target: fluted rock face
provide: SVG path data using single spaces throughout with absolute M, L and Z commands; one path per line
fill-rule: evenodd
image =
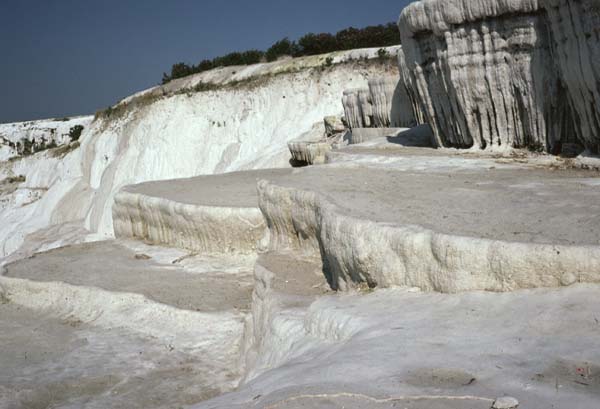
M 395 79 L 380 77 L 369 80 L 369 88 L 370 100 L 372 105 L 373 125 L 376 128 L 385 128 L 410 127 L 416 124 L 412 105 L 403 82 Z
M 600 4 L 599 0 L 541 0 L 540 2 L 546 13 L 547 20 L 552 34 L 554 59 L 561 73 L 561 77 L 567 89 L 573 110 L 576 114 L 574 124 L 579 138 L 589 150 L 596 153 L 600 153 Z
M 385 128 L 410 127 L 416 124 L 413 106 L 404 82 L 396 78 L 388 76 L 384 77 L 377 77 L 368 81 L 369 89 L 351 89 L 345 91 L 342 100 L 347 124 L 350 129 L 363 128 Z
M 371 122 L 372 108 L 369 101 L 368 94 L 368 89 L 352 89 L 344 91 L 342 100 L 346 121 L 349 128 L 360 128 L 369 127 Z
M 400 72 L 401 82 L 404 86 L 405 92 L 411 106 L 414 119 L 417 124 L 425 124 L 427 121 L 425 114 L 425 110 L 420 99 L 418 98 L 417 88 L 412 80 L 408 66 L 406 63 L 405 54 L 403 49 L 399 50 L 397 57 L 398 59 L 398 64 Z
M 440 146 L 464 148 L 529 148 L 554 152 L 562 142 L 577 139 L 589 149 L 596 152 L 600 135 L 598 109 L 599 99 L 597 73 L 594 68 L 600 60 L 600 46 L 598 42 L 599 15 L 591 5 L 593 0 L 424 0 L 410 4 L 400 16 L 399 25 L 402 35 L 404 56 L 399 57 L 401 74 L 415 105 L 434 129 L 436 143 Z

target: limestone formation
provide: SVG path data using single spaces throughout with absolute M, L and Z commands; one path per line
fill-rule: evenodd
M 328 152 L 332 150 L 332 141 L 324 140 L 322 141 L 317 141 L 313 142 L 309 141 L 301 141 L 289 142 L 288 145 L 292 158 L 292 166 L 299 167 L 310 165 L 321 164 L 325 163 L 326 155 Z
M 404 51 L 400 49 L 397 56 L 398 60 L 398 64 L 400 71 L 401 82 L 402 82 L 412 109 L 413 115 L 417 124 L 425 124 L 426 120 L 425 111 L 418 97 L 416 90 L 416 88 L 411 81 L 411 77 L 405 59 Z
M 358 93 L 358 89 L 352 89 L 344 91 L 342 100 L 344 108 L 345 117 L 347 126 L 351 129 L 356 128 L 360 128 L 364 127 L 363 116 Z
M 415 125 L 415 120 L 412 105 L 405 88 L 404 84 L 396 79 L 379 77 L 369 80 L 369 86 L 370 100 L 372 105 L 373 119 L 373 126 L 376 128 L 386 128 L 411 127 Z
M 350 129 L 369 127 L 371 126 L 373 111 L 371 104 L 369 90 L 367 89 L 351 89 L 344 91 L 343 100 L 342 99 L 347 124 Z
M 405 84 L 397 78 L 388 76 L 369 79 L 369 89 L 350 89 L 345 91 L 342 100 L 344 108 L 347 126 L 351 129 L 362 128 L 388 128 L 411 127 L 416 124 L 413 105 Z
M 324 123 L 326 135 L 328 137 L 334 136 L 334 135 L 345 132 L 345 127 L 342 119 L 336 116 L 328 116 L 324 118 Z
M 565 201 L 571 201 L 572 206 L 590 200 L 571 189 L 579 183 L 570 178 L 552 188 L 548 172 L 538 176 L 527 176 L 531 169 L 507 173 L 507 169 L 476 180 L 464 174 L 455 166 L 447 168 L 438 175 L 419 158 L 412 169 L 404 159 L 405 173 L 386 170 L 377 171 L 363 167 L 337 169 L 333 167 L 309 168 L 294 174 L 294 179 L 258 182 L 259 205 L 265 217 L 270 236 L 269 245 L 272 251 L 298 251 L 322 260 L 325 273 L 334 290 L 346 290 L 360 283 L 381 287 L 398 286 L 418 287 L 422 290 L 454 293 L 465 291 L 512 291 L 525 288 L 569 286 L 581 282 L 600 283 L 600 250 L 595 232 L 584 240 L 582 229 L 570 230 L 576 234 L 567 238 L 572 222 L 566 222 Z M 461 209 L 450 213 L 470 215 L 451 226 L 443 227 L 449 219 L 439 203 L 444 203 L 444 208 Z M 517 232 L 533 221 L 537 232 L 529 239 L 523 240 Z M 493 226 L 488 225 L 489 218 L 474 219 L 481 207 L 495 214 Z M 523 186 L 533 186 L 537 194 L 526 194 Z M 591 213 L 594 200 L 582 205 Z M 428 214 L 428 203 L 434 204 L 436 210 Z M 494 192 L 488 190 L 490 182 L 500 190 Z M 543 214 L 549 222 L 538 220 L 536 214 Z M 419 168 L 429 168 L 428 172 L 418 172 Z M 314 175 L 303 182 L 299 178 Z M 515 180 L 521 181 L 521 185 L 512 185 Z M 475 185 L 484 190 L 476 193 Z M 409 203 L 409 197 L 416 198 L 414 203 Z M 435 178 L 440 184 L 429 184 Z M 362 193 L 355 186 L 364 186 Z M 402 207 L 402 212 L 398 212 L 398 202 Z M 528 214 L 529 209 L 535 209 L 535 213 Z M 437 196 L 428 202 L 429 195 Z M 415 214 L 410 208 L 419 208 Z
M 598 70 L 593 67 L 600 56 L 598 37 L 598 12 L 591 1 L 551 0 L 513 0 L 509 1 L 491 0 L 426 0 L 412 3 L 401 13 L 399 25 L 403 41 L 404 58 L 399 56 L 403 80 L 422 108 L 426 120 L 433 126 L 437 146 L 486 149 L 525 148 L 547 151 L 560 151 L 562 142 L 571 142 L 576 138 L 592 152 L 597 152 L 600 136 Z
M 371 127 L 373 123 L 373 108 L 371 100 L 371 96 L 368 89 L 358 89 L 357 94 L 358 100 L 362 116 L 363 127 Z

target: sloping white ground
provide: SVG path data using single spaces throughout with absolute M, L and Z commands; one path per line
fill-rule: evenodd
M 398 76 L 397 69 L 391 61 L 382 62 L 377 57 L 377 49 L 333 53 L 335 65 L 325 67 L 325 55 L 245 67 L 230 67 L 201 74 L 143 92 L 125 101 L 132 104 L 118 115 L 95 121 L 84 131 L 80 147 L 59 161 L 47 152 L 14 161 L 0 163 L 0 179 L 22 175 L 27 179 L 16 191 L 0 198 L 7 206 L 0 208 L 0 258 L 8 256 L 23 246 L 23 256 L 39 247 L 38 241 L 56 241 L 56 234 L 49 234 L 27 241 L 27 236 L 59 223 L 73 223 L 70 235 L 82 237 L 83 228 L 100 238 L 113 236 L 111 208 L 114 196 L 123 186 L 146 181 L 178 178 L 240 170 L 289 166 L 288 141 L 300 138 L 315 138 L 324 133 L 323 116 L 342 115 L 340 97 L 349 84 L 365 87 L 372 76 Z M 199 83 L 209 81 L 222 84 L 237 81 L 236 85 L 204 92 L 183 91 Z M 166 96 L 149 104 L 138 101 L 153 92 Z M 31 193 L 36 197 L 30 204 L 19 203 L 17 197 Z M 357 61 L 363 57 L 371 58 L 371 62 Z
M 15 182 L 10 183 L 11 188 L 2 192 L 0 199 L 0 259 L 17 251 L 25 242 L 24 254 L 47 245 L 51 247 L 63 244 L 75 239 L 80 240 L 85 233 L 83 222 L 90 200 L 85 191 L 78 195 L 68 196 L 68 192 L 80 182 L 82 177 L 80 149 L 76 149 L 65 155 L 57 154 L 55 150 L 49 150 L 30 156 L 7 162 L 0 162 L 0 185 L 7 185 L 11 178 L 16 178 Z M 26 243 L 27 236 L 35 232 L 38 236 Z M 73 222 L 65 226 L 59 225 L 66 222 Z
M 32 310 L 10 304 L 0 304 L 0 342 L 2 349 L 0 356 L 0 409 L 48 408 L 77 409 L 132 408 L 170 408 L 193 404 L 222 393 L 224 384 L 235 380 L 235 375 L 215 366 L 212 357 L 194 350 L 180 348 L 167 343 L 165 339 L 141 335 L 122 327 L 113 328 L 109 331 L 71 316 L 58 317 L 36 309 Z
M 588 409 L 596 406 L 600 400 L 600 351 L 596 339 L 600 335 L 598 285 L 578 285 L 565 289 L 522 290 L 512 293 L 425 294 L 414 289 L 397 288 L 339 295 L 326 295 L 306 304 L 307 295 L 291 293 L 273 284 L 281 274 L 286 284 L 298 270 L 291 264 L 283 270 L 267 271 L 259 261 L 254 305 L 270 318 L 256 325 L 255 341 L 269 347 L 261 349 L 261 362 L 266 365 L 247 383 L 237 391 L 196 406 L 194 408 L 352 408 L 489 409 L 496 398 L 509 395 L 517 398 L 523 408 L 538 409 L 557 408 Z
M 198 402 L 237 387 L 241 374 L 239 352 L 242 344 L 245 318 L 249 308 L 254 257 L 194 257 L 180 250 L 146 246 L 140 243 L 107 241 L 61 248 L 6 265 L 0 280 L 0 365 L 0 409 L 38 408 L 97 408 L 116 407 L 139 408 L 171 408 Z

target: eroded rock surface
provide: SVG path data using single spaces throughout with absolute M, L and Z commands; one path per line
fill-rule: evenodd
M 446 147 L 492 149 L 526 148 L 550 152 L 560 152 L 563 143 L 577 141 L 593 152 L 597 152 L 600 133 L 598 103 L 598 73 L 594 66 L 600 52 L 598 40 L 598 12 L 592 1 L 482 0 L 425 0 L 412 3 L 401 14 L 399 24 L 403 41 L 404 58 L 400 57 L 401 70 L 405 83 L 415 97 L 426 119 L 433 127 L 437 145 Z

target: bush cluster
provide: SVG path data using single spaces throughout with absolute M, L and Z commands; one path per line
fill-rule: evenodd
M 84 128 L 84 126 L 80 125 L 76 125 L 72 127 L 71 127 L 69 131 L 69 133 L 70 141 L 73 142 L 78 141 Z
M 242 52 L 235 52 L 209 60 L 204 60 L 196 65 L 189 65 L 182 62 L 173 65 L 170 74 L 163 73 L 162 83 L 165 84 L 174 79 L 181 78 L 194 74 L 221 67 L 240 65 L 249 65 L 265 61 L 272 62 L 283 56 L 297 57 L 321 54 L 337 51 L 364 48 L 385 47 L 400 44 L 400 35 L 396 25 L 392 22 L 384 25 L 371 26 L 360 29 L 350 27 L 335 34 L 325 33 L 314 34 L 310 33 L 300 38 L 297 42 L 286 38 L 276 42 L 267 51 L 253 50 Z

